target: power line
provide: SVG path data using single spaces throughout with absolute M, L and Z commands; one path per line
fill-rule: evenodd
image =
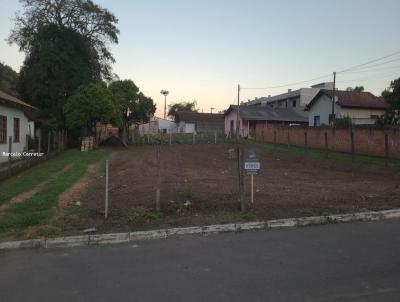
M 360 81 L 363 80 L 363 81 L 371 79 L 388 77 L 390 76 L 391 77 L 395 76 L 395 75 L 397 71 L 392 72 L 383 74 L 380 74 L 372 76 L 365 77 L 353 79 L 346 80 L 342 81 L 338 81 L 338 83 L 351 83 L 356 81 Z M 399 72 L 400 74 L 400 71 Z
M 296 82 L 282 85 L 265 87 L 241 87 L 241 89 L 247 90 L 251 89 L 252 90 L 262 90 L 271 89 L 280 88 L 297 85 L 300 84 L 314 81 L 320 79 L 324 78 L 331 77 L 331 74 L 327 74 L 329 75 L 326 75 L 303 81 Z
M 366 69 L 387 64 L 396 61 L 400 60 L 400 58 L 398 58 L 391 60 L 372 65 L 370 65 L 370 64 L 381 61 L 381 60 L 400 54 L 400 50 L 399 50 L 395 52 L 376 59 L 371 60 L 361 64 L 355 65 L 345 69 L 338 72 L 336 72 L 336 74 L 340 74 L 349 72 L 350 73 L 353 69 L 355 74 L 358 71 L 369 71 L 364 69 Z M 331 74 L 321 76 L 317 77 L 307 80 L 280 85 L 264 87 L 240 87 L 241 90 L 263 90 L 280 88 L 298 85 L 301 84 L 315 81 L 321 79 L 322 79 L 333 76 Z M 362 68 L 360 68 L 364 66 L 366 67 Z M 343 82 L 338 82 L 341 83 Z
M 377 62 L 389 57 L 391 57 L 395 55 L 400 54 L 400 50 L 398 51 L 397 51 L 388 55 L 372 60 L 361 64 L 355 65 L 346 69 L 342 70 L 336 73 L 342 73 L 354 69 Z
M 351 71 L 347 71 L 344 73 L 354 73 L 363 71 L 367 71 L 372 68 L 377 67 L 390 63 L 398 61 L 400 61 L 400 58 L 396 58 L 398 59 L 393 59 L 388 61 L 382 62 L 378 64 L 371 65 L 363 67 L 364 68 L 358 68 L 354 70 L 356 71 L 349 70 Z M 387 68 L 392 66 L 388 66 L 384 68 Z
M 372 72 L 388 70 L 393 69 L 399 69 L 400 71 L 400 65 L 395 65 L 397 66 L 389 66 L 382 68 L 376 68 L 364 70 L 354 71 L 350 71 L 345 73 L 345 75 L 354 74 L 356 74 L 369 72 L 373 73 Z

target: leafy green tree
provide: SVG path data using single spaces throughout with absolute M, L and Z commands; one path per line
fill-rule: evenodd
M 346 90 L 349 91 L 358 92 L 362 92 L 364 91 L 364 87 L 362 86 L 355 86 L 354 88 L 352 87 L 347 87 Z
M 8 40 L 10 44 L 15 43 L 19 46 L 21 51 L 25 51 L 28 55 L 31 51 L 31 47 L 35 44 L 40 28 L 53 25 L 60 29 L 65 28 L 69 29 L 81 35 L 88 44 L 92 50 L 93 60 L 97 59 L 100 64 L 102 77 L 111 78 L 111 63 L 115 62 L 108 46 L 109 43 L 118 43 L 118 37 L 119 31 L 116 26 L 118 20 L 111 12 L 89 0 L 20 0 L 23 7 L 22 13 L 17 13 L 14 21 L 15 25 L 10 34 Z
M 119 80 L 112 82 L 109 86 L 109 88 L 112 93 L 114 103 L 118 109 L 122 121 L 122 125 L 120 131 L 120 136 L 125 142 L 127 138 L 127 132 L 129 125 L 133 122 L 147 122 L 154 113 L 156 109 L 155 105 L 152 99 L 147 97 L 141 92 L 139 92 L 139 88 L 135 85 L 133 81 L 129 80 Z
M 156 106 L 152 98 L 146 96 L 141 92 L 139 92 L 137 100 L 133 105 L 132 110 L 130 117 L 131 122 L 138 122 L 147 123 L 154 114 L 156 110 Z
M 17 89 L 18 74 L 10 67 L 0 62 L 0 90 L 1 90 L 9 94 L 14 96 L 18 96 Z
M 386 89 L 382 92 L 382 97 L 390 106 L 386 113 L 376 122 L 382 125 L 395 124 L 399 124 L 400 120 L 400 78 L 397 78 L 390 83 L 390 87 Z
M 19 89 L 21 98 L 27 101 L 40 109 L 38 117 L 48 128 L 61 128 L 65 126 L 63 108 L 69 96 L 81 85 L 100 80 L 100 67 L 97 59 L 93 59 L 92 50 L 83 37 L 74 30 L 54 25 L 48 25 L 38 30 L 36 36 L 30 43 L 30 50 L 26 57 L 20 72 Z
M 197 101 L 192 101 L 194 102 L 183 102 L 177 103 L 170 105 L 169 106 L 168 116 L 174 119 L 175 120 L 177 120 L 177 113 L 180 111 L 184 111 L 197 112 L 196 108 L 195 110 L 196 102 Z
M 80 86 L 71 97 L 69 97 L 67 102 L 64 107 L 67 125 L 71 129 L 80 129 L 84 128 L 95 134 L 95 126 L 97 122 L 106 123 L 113 123 L 119 125 L 121 122 L 118 110 L 113 102 L 111 92 L 103 82 L 99 82 L 97 83 L 91 83 L 87 85 Z

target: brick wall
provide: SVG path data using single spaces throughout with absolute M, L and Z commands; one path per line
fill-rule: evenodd
M 326 149 L 343 152 L 352 153 L 352 145 L 356 154 L 360 154 L 380 156 L 385 157 L 387 152 L 388 157 L 400 159 L 400 133 L 399 129 L 392 129 L 356 128 L 353 129 L 353 136 L 351 129 L 340 129 L 320 127 L 291 127 L 286 125 L 268 124 L 262 122 L 256 124 L 256 140 L 275 143 L 288 144 L 302 147 L 307 146 L 313 148 Z

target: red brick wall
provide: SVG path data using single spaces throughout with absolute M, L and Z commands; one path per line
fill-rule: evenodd
M 286 125 L 269 124 L 261 122 L 256 124 L 256 140 L 275 143 L 288 144 L 298 146 L 307 146 L 313 148 L 325 149 L 326 147 L 330 150 L 350 153 L 352 151 L 351 134 L 351 129 L 339 129 L 319 127 L 290 127 Z M 385 156 L 386 152 L 385 143 L 385 134 L 387 137 L 387 147 L 388 156 L 392 158 L 396 158 L 400 159 L 400 131 L 396 129 L 385 130 L 381 129 L 353 128 L 354 152 L 360 154 L 381 156 Z

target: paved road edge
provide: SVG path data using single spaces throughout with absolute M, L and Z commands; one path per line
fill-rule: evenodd
M 109 244 L 126 243 L 154 239 L 162 239 L 185 235 L 206 235 L 225 232 L 239 232 L 253 230 L 268 230 L 311 225 L 316 225 L 357 221 L 374 221 L 386 219 L 400 218 L 400 209 L 389 210 L 362 212 L 350 214 L 344 214 L 281 219 L 265 221 L 260 221 L 237 223 L 188 227 L 142 231 L 120 233 L 98 234 L 93 234 L 53 238 L 42 238 L 18 241 L 0 242 L 0 250 L 4 250 L 26 248 L 61 248 L 83 246 Z

